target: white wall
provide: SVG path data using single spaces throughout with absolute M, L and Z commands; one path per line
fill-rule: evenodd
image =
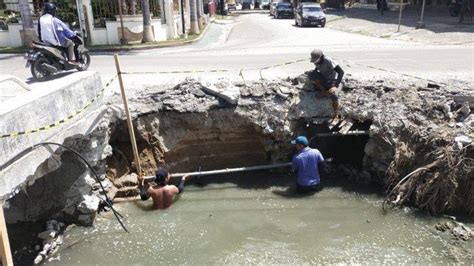
M 13 23 L 8 25 L 9 29 L 6 31 L 0 31 L 0 46 L 14 46 L 12 47 L 18 46 L 22 46 L 22 42 L 20 32 L 23 29 L 21 24 L 19 23 Z M 38 22 L 34 21 L 34 28 L 36 32 L 37 30 L 37 23 Z

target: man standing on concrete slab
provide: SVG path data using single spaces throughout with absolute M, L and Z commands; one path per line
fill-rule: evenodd
M 315 64 L 315 70 L 310 72 L 308 76 L 310 83 L 314 85 L 318 89 L 325 95 L 331 97 L 334 114 L 333 114 L 332 120 L 335 120 L 339 115 L 339 108 L 338 97 L 336 92 L 337 88 L 340 88 L 342 84 L 342 79 L 344 75 L 344 72 L 340 66 L 333 60 L 329 57 L 324 55 L 320 49 L 314 49 L 311 53 L 311 62 Z
M 290 143 L 296 145 L 297 153 L 293 156 L 292 163 L 292 170 L 297 173 L 296 193 L 301 194 L 312 192 L 316 192 L 321 189 L 320 180 L 320 175 L 319 170 L 324 164 L 324 159 L 322 155 L 318 149 L 313 149 L 307 146 L 310 144 L 305 136 L 299 136 Z
M 180 183 L 178 187 L 174 185 L 169 185 L 170 177 L 169 172 L 163 168 L 159 168 L 156 172 L 155 177 L 155 181 L 156 185 L 152 185 L 148 183 L 145 184 L 144 179 L 139 176 L 138 178 L 139 183 L 140 195 L 141 199 L 145 201 L 151 197 L 153 201 L 153 209 L 166 209 L 170 207 L 176 195 L 177 195 L 184 191 L 184 183 L 188 177 L 187 175 L 183 176 Z

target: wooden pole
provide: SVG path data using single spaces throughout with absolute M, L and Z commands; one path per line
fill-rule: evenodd
M 290 162 L 286 163 L 283 163 L 266 165 L 256 166 L 247 167 L 233 168 L 228 168 L 220 170 L 202 171 L 198 172 L 180 173 L 171 174 L 170 177 L 181 177 L 185 175 L 192 176 L 204 176 L 206 175 L 225 174 L 237 172 L 248 171 L 263 170 L 277 168 L 282 168 L 291 166 L 293 164 Z M 151 180 L 155 178 L 155 176 L 147 176 L 143 178 L 146 180 Z
M 135 135 L 132 121 L 129 109 L 128 102 L 125 91 L 121 74 L 121 70 L 119 58 L 118 54 L 115 54 L 114 56 L 117 73 L 123 102 L 126 115 L 128 128 L 134 156 L 138 176 L 141 176 L 142 173 L 141 170 L 139 158 Z
M 13 262 L 11 254 L 9 239 L 6 225 L 4 217 L 3 206 L 1 206 L 0 213 L 0 252 L 2 265 L 6 266 L 10 266 L 13 265 Z

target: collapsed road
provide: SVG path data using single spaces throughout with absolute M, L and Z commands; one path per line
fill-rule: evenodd
M 460 82 L 448 85 L 429 84 L 424 81 L 397 77 L 382 77 L 378 80 L 348 77 L 339 96 L 343 118 L 338 125 L 330 129 L 327 122 L 331 114 L 331 102 L 308 85 L 306 73 L 296 77 L 243 83 L 224 80 L 207 84 L 189 78 L 178 84 L 149 86 L 144 90 L 140 90 L 129 100 L 132 113 L 143 175 L 153 175 L 157 167 L 165 165 L 174 172 L 195 171 L 199 166 L 206 170 L 289 162 L 293 150 L 288 141 L 301 133 L 310 137 L 310 146 L 317 147 L 327 157 L 333 159 L 330 175 L 337 176 L 352 183 L 354 187 L 376 186 L 380 192 L 390 193 L 385 201 L 387 207 L 412 206 L 434 215 L 446 213 L 471 217 L 474 211 L 474 182 L 473 178 L 474 150 L 472 143 L 474 122 L 470 87 Z M 84 165 L 68 151 L 57 149 L 41 167 L 44 176 L 36 182 L 23 184 L 7 202 L 5 212 L 16 256 L 21 261 L 34 260 L 39 263 L 56 252 L 63 243 L 62 234 L 70 224 L 92 225 L 98 212 L 109 209 L 104 203 L 104 192 L 111 199 L 137 196 L 138 192 L 130 140 L 119 95 L 106 99 L 104 115 L 87 134 L 72 136 L 63 144 L 76 150 L 89 160 L 100 176 L 100 184 L 94 180 Z M 38 234 L 40 239 L 28 237 L 19 229 L 30 223 L 36 224 L 29 233 Z M 468 239 L 472 239 L 472 232 L 467 227 L 462 234 Z M 439 226 L 444 229 L 465 228 L 453 226 Z M 473 254 L 461 253 L 464 259 Z

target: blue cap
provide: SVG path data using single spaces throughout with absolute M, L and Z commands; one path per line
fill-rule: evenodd
M 291 144 L 300 144 L 306 146 L 310 145 L 309 144 L 308 139 L 304 136 L 298 136 L 297 138 L 291 141 Z

